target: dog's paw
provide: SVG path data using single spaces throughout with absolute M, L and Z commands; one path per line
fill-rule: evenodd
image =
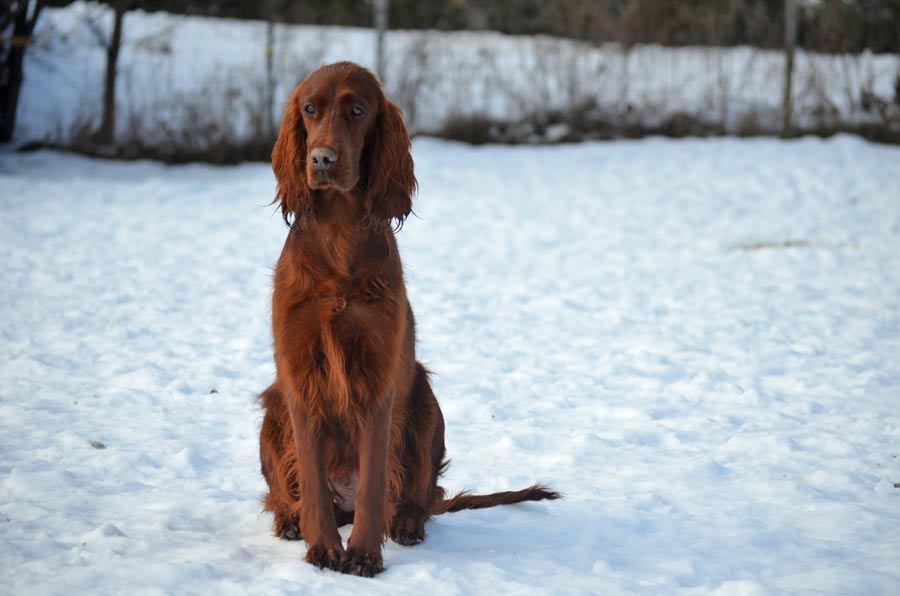
M 305 559 L 309 563 L 321 569 L 325 568 L 336 571 L 342 570 L 342 562 L 345 557 L 345 553 L 341 547 L 330 548 L 322 545 L 313 545 L 308 548 Z
M 407 516 L 396 516 L 391 528 L 391 539 L 396 543 L 405 546 L 411 546 L 423 541 L 425 537 L 424 528 L 424 522 L 419 523 L 413 517 Z
M 373 577 L 384 570 L 382 555 L 380 550 L 376 551 L 357 553 L 351 549 L 348 549 L 345 554 L 340 569 L 342 573 L 364 577 Z
M 302 534 L 299 525 L 299 520 L 286 520 L 280 524 L 277 535 L 282 539 L 292 541 L 302 540 Z
M 276 510 L 274 517 L 274 535 L 282 539 L 294 541 L 303 539 L 299 524 L 300 520 L 298 515 L 289 513 L 282 510 Z

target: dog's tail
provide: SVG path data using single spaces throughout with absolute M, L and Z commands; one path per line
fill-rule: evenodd
M 523 490 L 500 492 L 483 495 L 476 495 L 470 494 L 465 491 L 459 493 L 453 497 L 437 503 L 430 513 L 435 515 L 469 509 L 478 509 L 511 504 L 527 501 L 554 500 L 562 498 L 561 494 L 542 485 L 534 485 Z

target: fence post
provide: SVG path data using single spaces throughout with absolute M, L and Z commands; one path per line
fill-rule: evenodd
M 273 65 L 274 55 L 274 25 L 275 13 L 274 0 L 267 0 L 266 7 L 266 16 L 267 20 L 266 31 L 266 73 L 265 106 L 262 116 L 265 120 L 263 130 L 260 130 L 261 134 L 274 138 L 277 134 L 274 110 L 274 102 L 275 82 Z
M 376 30 L 376 73 L 384 85 L 385 79 L 384 48 L 384 37 L 388 22 L 388 14 L 389 0 L 374 0 L 373 4 L 374 12 L 374 22 Z
M 785 58 L 785 68 L 784 93 L 782 107 L 783 116 L 782 129 L 782 137 L 787 138 L 792 136 L 793 130 L 792 116 L 793 108 L 793 94 L 792 87 L 794 66 L 797 23 L 796 14 L 796 0 L 785 0 L 784 44 Z
M 117 65 L 121 44 L 124 16 L 126 12 L 131 9 L 133 3 L 128 0 L 118 0 L 113 3 L 114 15 L 113 32 L 106 48 L 107 59 L 104 90 L 102 120 L 95 139 L 98 143 L 105 145 L 112 145 L 115 141 L 116 99 Z

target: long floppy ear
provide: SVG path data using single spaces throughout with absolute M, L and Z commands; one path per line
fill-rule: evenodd
M 302 219 L 308 216 L 313 206 L 313 194 L 306 181 L 306 132 L 300 110 L 296 89 L 288 101 L 277 141 L 274 146 L 272 156 L 272 165 L 277 183 L 277 190 L 275 201 L 279 201 L 285 223 L 289 225 L 291 216 Z
M 384 103 L 371 133 L 366 152 L 366 184 L 365 191 L 366 203 L 371 214 L 382 221 L 397 220 L 398 226 L 402 226 L 403 222 L 412 209 L 412 195 L 416 192 L 417 182 L 415 178 L 410 139 L 399 107 L 385 98 Z

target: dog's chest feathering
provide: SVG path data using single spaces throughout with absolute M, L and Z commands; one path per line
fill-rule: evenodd
M 333 497 L 333 502 L 342 510 L 346 512 L 350 512 L 354 510 L 354 505 L 359 486 L 359 474 L 357 470 L 342 478 L 338 478 L 334 476 L 330 476 L 328 481 Z

